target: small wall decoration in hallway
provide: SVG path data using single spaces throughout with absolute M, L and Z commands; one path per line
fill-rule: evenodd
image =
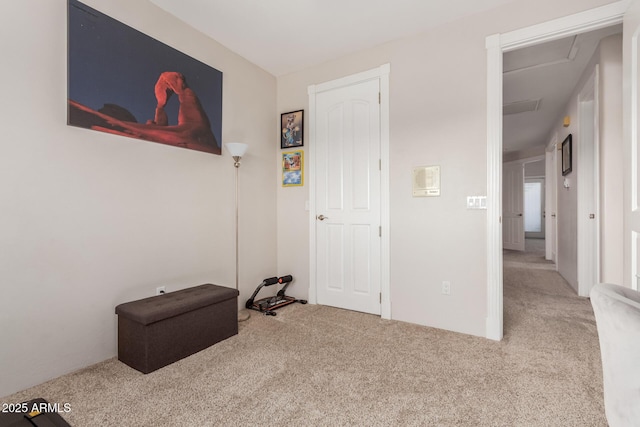
M 572 136 L 570 133 L 565 139 L 562 144 L 562 175 L 564 176 L 568 174 L 572 171 Z
M 296 111 L 281 114 L 281 149 L 296 147 L 303 147 L 303 110 Z
M 303 172 L 304 152 L 301 150 L 297 151 L 282 152 L 282 182 L 283 187 L 299 186 L 303 186 L 304 183 L 303 178 Z
M 76 0 L 68 0 L 68 125 L 195 150 L 221 155 L 222 81 L 221 72 L 88 6 Z

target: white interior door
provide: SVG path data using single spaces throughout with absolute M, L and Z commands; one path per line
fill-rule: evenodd
M 520 163 L 507 163 L 503 167 L 503 248 L 507 249 L 523 251 L 525 242 L 524 237 L 524 218 L 523 214 L 524 208 L 523 194 L 524 188 L 524 164 Z
M 380 82 L 375 79 L 338 88 L 316 94 L 315 109 L 316 190 L 315 197 L 316 225 L 316 281 L 317 303 L 326 305 L 380 315 L 381 306 L 380 277 L 381 242 L 380 235 L 381 220 L 380 189 Z
M 625 157 L 627 161 L 625 172 L 625 184 L 629 191 L 625 191 L 625 223 L 624 227 L 625 235 L 624 279 L 625 285 L 637 290 L 639 289 L 639 279 L 638 275 L 640 250 L 640 211 L 639 207 L 640 189 L 638 167 L 640 163 L 640 147 L 638 128 L 640 109 L 640 0 L 632 0 L 624 18 L 623 27 L 623 122 Z
M 578 223 L 577 249 L 578 253 L 578 294 L 587 298 L 591 289 L 599 280 L 599 239 L 598 184 L 599 179 L 598 168 L 598 116 L 598 79 L 599 69 L 597 65 L 594 72 L 585 84 L 578 97 L 579 138 L 574 146 L 574 151 L 577 147 L 578 173 L 577 179 L 578 203 L 577 211 Z

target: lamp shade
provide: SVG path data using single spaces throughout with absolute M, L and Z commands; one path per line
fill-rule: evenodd
M 225 146 L 227 150 L 231 155 L 235 157 L 235 156 L 242 157 L 245 153 L 248 147 L 248 145 L 243 143 L 233 142 L 229 142 L 231 143 L 226 143 Z

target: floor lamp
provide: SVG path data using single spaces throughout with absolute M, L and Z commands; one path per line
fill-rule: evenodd
M 234 142 L 224 144 L 226 148 L 231 155 L 234 161 L 235 173 L 235 264 L 236 268 L 235 273 L 235 284 L 236 290 L 239 290 L 239 214 L 238 191 L 238 171 L 240 164 L 240 160 L 245 153 L 248 147 L 247 144 Z M 238 313 L 238 321 L 242 321 L 246 320 L 250 317 L 250 313 L 246 310 L 240 310 Z

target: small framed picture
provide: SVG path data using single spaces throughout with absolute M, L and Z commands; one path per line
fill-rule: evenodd
M 298 151 L 290 151 L 282 153 L 282 183 L 283 187 L 299 186 L 303 186 L 304 182 L 303 170 L 304 158 L 304 152 L 300 150 Z
M 300 110 L 281 114 L 281 149 L 299 147 L 303 147 L 303 110 Z
M 562 144 L 562 175 L 564 176 L 568 174 L 572 171 L 572 136 L 570 133 L 565 139 Z

